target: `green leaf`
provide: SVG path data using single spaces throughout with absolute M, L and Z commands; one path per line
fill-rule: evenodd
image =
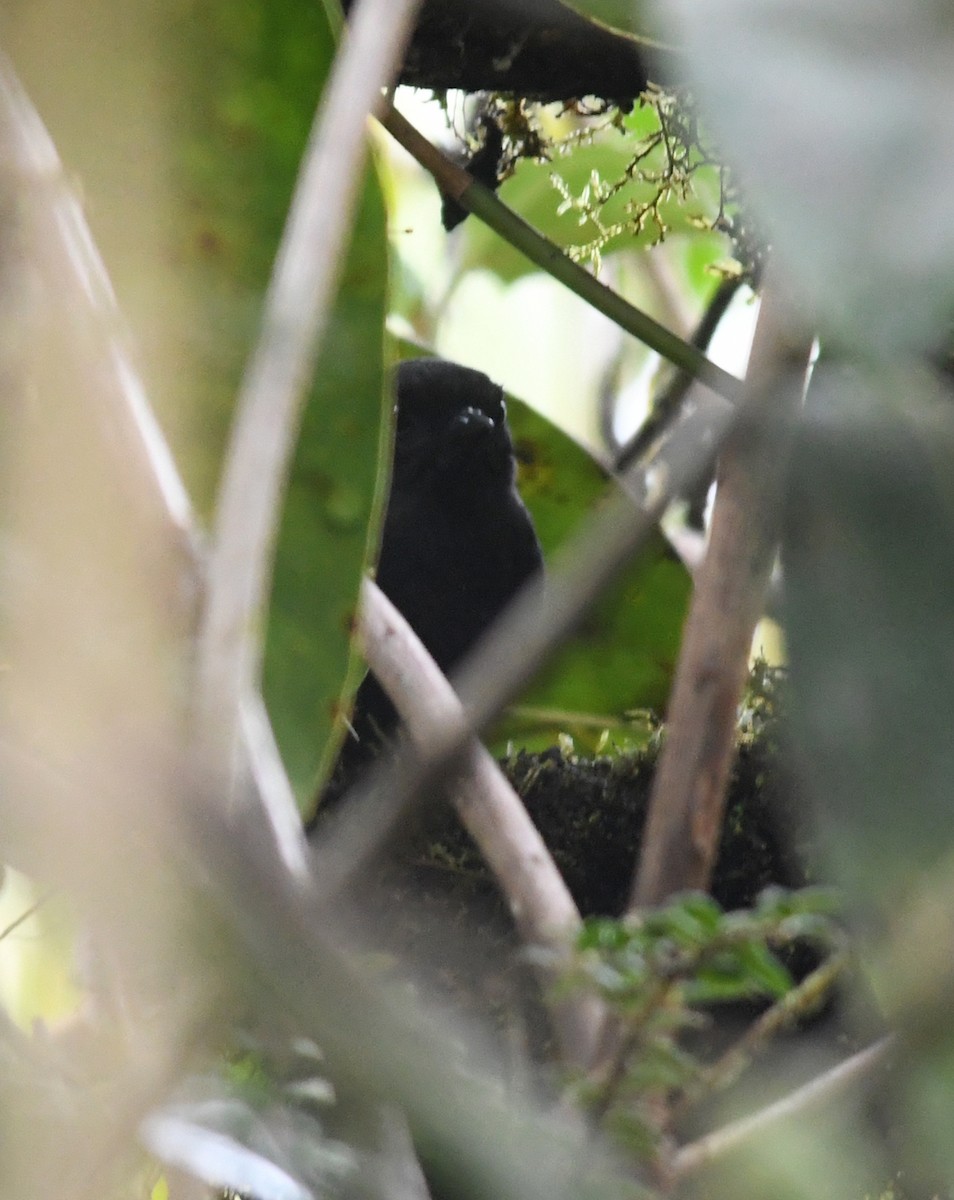
M 179 205 L 168 246 L 161 247 L 164 262 L 175 270 L 176 300 L 164 314 L 180 346 L 191 411 L 195 411 L 185 468 L 200 507 L 210 507 L 238 384 L 257 331 L 265 291 L 292 194 L 299 162 L 335 49 L 334 31 L 321 5 L 292 0 L 212 0 L 208 3 L 181 0 L 168 24 L 167 55 L 177 59 L 182 82 L 177 100 L 176 180 Z
M 519 701 L 528 706 L 606 716 L 608 724 L 634 709 L 664 708 L 673 671 L 690 590 L 690 579 L 683 565 L 675 559 L 661 535 L 656 535 L 641 556 L 599 600 L 574 636 L 567 641 Z M 544 417 L 514 399 L 508 399 L 508 413 L 518 455 L 520 490 L 533 516 L 546 557 L 553 554 L 607 495 L 606 474 L 590 455 Z M 556 743 L 560 724 L 539 726 L 531 738 L 525 723 L 508 717 L 495 730 L 493 745 L 502 750 L 510 736 L 525 746 L 542 747 Z
M 735 955 L 746 980 L 753 991 L 760 992 L 775 998 L 785 995 L 793 986 L 793 981 L 788 971 L 766 946 L 756 940 L 734 949 Z
M 666 932 L 684 945 L 702 947 L 718 935 L 724 915 L 720 906 L 712 897 L 700 892 L 687 894 L 676 903 L 668 906 L 656 914 Z
M 195 363 L 193 383 L 203 416 L 202 452 L 192 466 L 202 494 L 216 469 L 239 378 L 255 337 L 265 291 L 289 205 L 302 153 L 335 51 L 333 21 L 322 6 L 294 0 L 214 0 L 209 4 L 185 6 L 179 29 L 179 51 L 189 58 L 191 91 L 182 115 L 180 176 L 187 200 L 177 247 L 179 267 L 200 307 L 189 344 Z M 377 476 L 383 401 L 384 337 L 388 259 L 383 201 L 375 173 L 369 169 L 357 207 L 351 245 L 304 417 L 278 538 L 264 667 L 264 693 L 280 749 L 297 795 L 304 800 L 315 790 L 321 760 L 327 756 L 339 694 L 358 669 L 350 666 L 349 629 L 366 553 Z
M 350 636 L 361 575 L 367 565 L 371 539 L 376 538 L 386 470 L 379 456 L 387 443 L 383 337 L 387 273 L 386 216 L 375 180 L 369 178 L 357 216 L 352 244 L 331 324 L 328 328 L 291 475 L 277 547 L 264 670 L 264 694 L 289 776 L 301 801 L 309 800 L 336 750 L 337 738 L 330 741 L 339 704 L 348 702 L 365 669 L 352 649 Z
M 646 31 L 647 24 L 642 11 L 643 5 L 635 0 L 560 0 L 560 3 L 596 23 L 610 29 L 619 34 L 636 37 L 641 41 L 646 41 L 652 44 L 652 40 Z

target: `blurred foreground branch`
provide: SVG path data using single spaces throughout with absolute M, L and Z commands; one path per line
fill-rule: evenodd
M 667 735 L 654 783 L 631 907 L 651 906 L 680 891 L 707 888 L 721 831 L 725 788 L 735 743 L 736 710 L 745 682 L 752 639 L 776 552 L 780 505 L 788 448 L 805 385 L 812 339 L 792 335 L 790 309 L 771 274 L 763 298 L 746 385 L 749 411 L 719 455 L 717 497 L 706 557 L 696 576 L 696 584 L 670 700 Z
M 770 1127 L 836 1099 L 849 1088 L 857 1085 L 869 1077 L 876 1068 L 884 1062 L 896 1043 L 892 1035 L 888 1035 L 774 1103 L 751 1115 L 706 1135 L 676 1152 L 671 1164 L 673 1180 L 679 1180 L 697 1172 L 716 1160 L 762 1136 Z
M 546 846 L 521 801 L 487 750 L 474 739 L 457 762 L 450 790 L 456 810 L 489 865 L 505 897 L 521 935 L 528 945 L 545 946 L 561 961 L 569 952 L 569 942 L 581 925 L 579 912 Z M 432 741 L 460 733 L 467 727 L 459 700 L 406 621 L 374 583 L 366 579 L 362 592 L 361 632 L 369 665 L 394 703 L 415 744 L 424 751 Z M 594 1052 L 602 1006 L 581 994 L 549 1003 L 565 1062 L 582 1068 Z M 547 986 L 555 982 L 548 970 L 543 979 L 545 1000 Z

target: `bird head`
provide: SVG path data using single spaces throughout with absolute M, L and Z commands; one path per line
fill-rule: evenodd
M 472 490 L 473 484 L 511 486 L 514 475 L 513 447 L 506 421 L 506 409 L 502 390 L 483 373 L 435 358 L 404 361 L 397 370 L 397 413 L 394 472 L 396 480 L 431 482 L 449 496 Z

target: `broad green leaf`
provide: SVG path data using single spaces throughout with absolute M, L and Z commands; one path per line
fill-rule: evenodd
M 59 0 L 34 0 L 11 20 L 10 40 L 70 171 L 75 173 L 135 342 L 150 398 L 162 419 L 198 509 L 210 513 L 239 381 L 256 336 L 264 296 L 303 150 L 333 57 L 337 4 L 304 0 L 145 0 L 132 6 L 99 0 L 78 7 Z M 300 794 L 309 791 L 328 737 L 348 662 L 348 620 L 362 568 L 376 471 L 382 403 L 383 337 L 387 259 L 382 200 L 374 173 L 369 171 L 357 213 L 353 244 L 306 416 L 278 549 L 265 672 L 267 699 L 281 750 Z
M 348 648 L 359 583 L 378 524 L 378 509 L 372 504 L 386 477 L 379 450 L 387 442 L 382 433 L 385 295 L 387 272 L 385 215 L 377 188 L 370 180 L 357 216 L 351 252 L 317 371 L 317 382 L 305 414 L 278 542 L 264 676 L 265 696 L 285 763 L 300 799 L 313 795 L 320 767 L 329 765 L 334 747 L 328 744 L 340 697 L 356 688 L 364 669 Z
M 608 726 L 631 710 L 664 707 L 677 652 L 690 589 L 689 576 L 658 534 L 639 558 L 600 599 L 575 635 L 561 648 L 521 700 L 521 705 L 606 717 Z M 562 431 L 528 407 L 509 399 L 508 412 L 518 454 L 520 490 L 533 516 L 546 557 L 552 555 L 605 497 L 608 485 L 602 468 Z M 537 726 L 532 738 L 525 722 L 506 720 L 495 737 L 501 747 L 511 735 L 521 746 L 551 746 L 569 726 L 558 719 L 554 723 Z
M 187 203 L 180 241 L 181 263 L 205 309 L 195 384 L 207 419 L 206 466 L 213 466 L 244 363 L 253 344 L 262 302 L 305 143 L 334 53 L 333 21 L 320 5 L 296 0 L 217 0 L 212 4 L 184 6 L 180 30 L 183 52 L 190 55 L 191 96 L 179 166 Z M 367 547 L 367 534 L 375 485 L 381 420 L 387 251 L 383 204 L 376 176 L 370 170 L 356 212 L 352 242 L 303 422 L 277 546 L 264 669 L 264 693 L 280 749 L 296 792 L 304 801 L 313 792 L 349 664 L 349 627 Z
M 617 33 L 653 44 L 643 13 L 644 5 L 641 0 L 560 0 L 561 4 L 596 23 L 612 30 Z

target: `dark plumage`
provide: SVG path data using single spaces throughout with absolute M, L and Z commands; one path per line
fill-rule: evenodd
M 377 572 L 379 586 L 403 614 L 444 673 L 451 672 L 529 577 L 542 570 L 541 550 L 528 512 L 516 491 L 513 446 L 507 426 L 503 390 L 482 373 L 446 361 L 421 359 L 402 362 L 397 371 L 397 410 L 393 472 Z M 349 781 L 355 767 L 370 758 L 396 725 L 395 711 L 370 673 L 358 690 L 352 726 L 336 767 L 334 793 Z

